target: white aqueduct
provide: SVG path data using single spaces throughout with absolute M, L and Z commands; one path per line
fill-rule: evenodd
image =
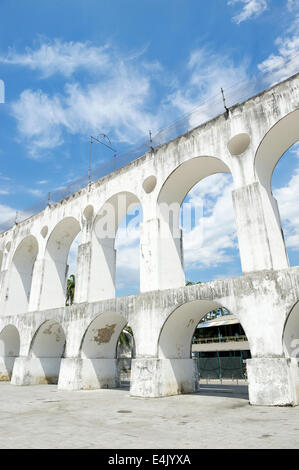
M 59 389 L 74 390 L 119 386 L 119 376 L 116 349 L 118 338 L 126 324 L 130 325 L 134 334 L 136 354 L 132 362 L 130 393 L 135 396 L 158 397 L 196 391 L 198 386 L 195 363 L 191 356 L 191 340 L 197 324 L 206 313 L 222 305 L 238 318 L 248 338 L 252 357 L 247 363 L 250 403 L 259 405 L 297 405 L 299 401 L 299 371 L 296 353 L 299 342 L 299 267 L 290 268 L 286 251 L 277 204 L 271 192 L 271 175 L 278 161 L 288 148 L 299 140 L 299 73 L 182 136 L 148 153 L 113 173 L 93 183 L 0 234 L 0 313 L 0 378 L 18 386 L 42 383 L 58 383 Z M 178 218 L 174 216 L 171 225 L 162 208 L 165 204 L 181 203 L 191 188 L 202 179 L 219 172 L 231 173 L 234 186 L 232 195 L 243 276 L 186 287 L 182 256 L 182 243 Z M 115 299 L 115 256 L 114 239 L 118 224 L 132 204 L 141 204 L 143 216 L 140 239 L 140 294 Z M 81 230 L 82 237 L 78 252 L 75 300 L 73 306 L 65 307 L 66 264 L 71 243 Z M 114 232 L 103 239 L 96 228 L 107 212 L 107 203 L 116 210 Z M 119 204 L 119 196 L 125 196 L 125 204 Z

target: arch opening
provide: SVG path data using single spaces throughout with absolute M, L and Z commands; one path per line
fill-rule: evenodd
M 6 312 L 10 314 L 27 313 L 30 298 L 33 272 L 34 267 L 38 252 L 38 242 L 34 236 L 30 235 L 21 241 L 13 256 L 9 278 L 9 283 L 6 295 L 7 306 L 6 307 Z
M 129 387 L 131 378 L 131 371 L 132 359 L 134 359 L 136 355 L 136 350 L 134 336 L 132 329 L 129 325 L 126 325 L 122 331 L 119 337 L 117 344 L 117 354 L 119 370 L 120 378 L 120 386 L 125 386 Z
M 290 361 L 291 380 L 293 384 L 293 388 L 295 396 L 295 403 L 299 405 L 299 301 L 293 307 L 286 319 L 283 332 L 282 339 L 283 350 L 286 358 Z
M 56 384 L 58 383 L 61 360 L 64 356 L 66 344 L 66 337 L 63 329 L 57 321 L 53 320 L 46 320 L 38 329 L 33 338 L 30 349 L 30 356 L 34 367 L 34 384 Z
M 196 362 L 196 372 L 199 372 L 201 378 L 206 380 L 215 379 L 220 380 L 224 379 L 231 380 L 247 379 L 246 364 L 245 360 L 251 357 L 248 339 L 238 318 L 230 313 L 226 308 L 214 301 L 196 300 L 182 305 L 172 312 L 166 320 L 160 333 L 158 353 L 160 359 L 169 359 L 173 364 L 173 369 L 179 378 L 181 373 L 180 368 L 180 360 L 185 360 L 193 358 Z
M 90 299 L 93 301 L 111 298 L 115 298 L 116 288 L 116 273 L 118 278 L 118 284 L 117 295 L 126 295 L 139 291 L 139 287 L 137 283 L 140 277 L 136 274 L 139 269 L 139 231 L 140 215 L 142 211 L 139 199 L 134 194 L 127 192 L 122 192 L 114 195 L 107 201 L 97 215 L 94 223 L 92 244 L 93 248 L 93 254 L 91 262 Z M 122 274 L 126 268 L 126 277 Z M 130 261 L 128 264 L 128 257 Z
M 226 164 L 217 158 L 213 157 L 196 157 L 180 165 L 168 178 L 161 189 L 158 200 L 161 225 L 161 279 L 167 279 L 162 288 L 185 286 L 185 279 L 195 282 L 241 274 L 241 270 L 231 193 L 233 189 L 233 182 L 230 170 Z
M 278 162 L 285 152 L 299 140 L 299 130 L 298 126 L 299 118 L 299 109 L 288 114 L 275 124 L 267 133 L 264 137 L 259 146 L 255 156 L 255 172 L 258 179 L 270 194 L 271 192 L 271 181 L 273 172 Z
M 61 307 L 65 305 L 66 297 L 67 280 L 69 272 L 68 260 L 71 247 L 78 234 L 80 233 L 81 229 L 79 222 L 74 217 L 67 217 L 58 223 L 52 232 L 48 240 L 46 248 L 43 278 L 43 283 L 40 301 L 40 309 L 43 310 L 53 308 Z M 75 242 L 76 252 L 78 242 Z
M 19 356 L 20 346 L 20 338 L 19 333 L 17 329 L 14 325 L 8 325 L 3 328 L 0 334 L 0 381 L 9 381 L 12 375 L 15 359 Z
M 115 239 L 116 261 L 115 286 L 116 292 L 116 297 L 131 295 L 136 294 L 140 292 L 140 225 L 143 218 L 142 207 L 140 204 L 136 204 L 127 213 L 119 224 Z
M 277 219 L 280 225 L 290 266 L 295 266 L 299 265 L 299 226 L 298 209 L 299 177 L 299 143 L 297 142 L 284 153 L 276 165 L 273 172 L 271 181 L 273 196 L 273 205 L 277 212 Z
M 66 276 L 65 299 L 65 305 L 68 306 L 73 304 L 76 300 L 76 281 L 78 278 L 77 273 L 78 275 L 78 257 L 79 247 L 82 241 L 82 232 L 80 231 L 75 237 L 72 242 L 70 246 L 69 252 L 66 265 Z

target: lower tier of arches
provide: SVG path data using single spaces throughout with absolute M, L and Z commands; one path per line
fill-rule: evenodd
M 299 267 L 284 270 L 259 272 L 229 279 L 163 291 L 158 291 L 100 302 L 76 304 L 64 308 L 0 318 L 0 380 L 10 380 L 13 385 L 26 385 L 56 383 L 60 389 L 75 390 L 119 387 L 121 379 L 119 345 L 123 329 L 127 328 L 126 334 L 134 343 L 131 373 L 130 393 L 134 396 L 147 397 L 160 397 L 198 391 L 199 383 L 196 365 L 191 353 L 192 336 L 197 325 L 206 314 L 212 310 L 223 308 L 238 318 L 247 338 L 251 354 L 247 362 L 250 403 L 257 405 L 299 405 L 299 327 Z

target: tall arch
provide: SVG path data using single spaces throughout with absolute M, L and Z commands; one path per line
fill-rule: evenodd
M 61 360 L 64 355 L 66 344 L 66 337 L 63 329 L 59 323 L 55 320 L 47 320 L 37 330 L 32 340 L 29 355 L 33 364 L 32 369 L 32 384 L 57 384 L 58 382 Z
M 91 269 L 89 297 L 90 301 L 96 301 L 115 297 L 116 256 L 115 239 L 117 231 L 121 222 L 128 212 L 141 203 L 135 194 L 128 192 L 121 192 L 114 195 L 107 200 L 98 213 L 94 221 L 92 237 L 92 248 Z
M 38 243 L 35 237 L 30 235 L 21 241 L 14 254 L 11 265 L 9 277 L 9 283 L 7 293 L 7 301 L 6 312 L 9 314 L 27 313 L 31 289 L 33 271 L 34 265 L 38 252 Z
M 231 173 L 229 168 L 223 161 L 218 158 L 209 156 L 202 156 L 193 158 L 181 164 L 168 176 L 161 189 L 157 200 L 160 225 L 159 254 L 160 271 L 159 274 L 159 281 L 161 288 L 178 287 L 185 284 L 184 264 L 183 255 L 183 241 L 182 232 L 180 226 L 180 208 L 187 194 L 194 186 L 205 178 L 218 173 Z
M 289 263 L 281 220 L 281 216 L 279 208 L 280 200 L 273 196 L 272 187 L 272 177 L 276 167 L 281 158 L 285 155 L 286 159 L 289 155 L 288 151 L 299 139 L 299 109 L 288 114 L 271 127 L 262 140 L 257 150 L 255 157 L 255 173 L 256 177 L 260 182 L 262 186 L 264 203 L 266 208 L 265 217 L 268 221 L 271 227 L 269 237 L 272 237 L 275 232 L 277 232 L 276 236 L 279 240 L 279 246 L 276 240 L 275 252 L 271 256 L 280 256 L 281 261 L 279 267 L 288 267 Z
M 52 232 L 47 243 L 44 264 L 44 271 L 42 285 L 42 289 L 40 301 L 40 310 L 61 307 L 65 305 L 65 297 L 66 281 L 68 272 L 67 265 L 67 260 L 71 245 L 73 241 L 82 228 L 79 223 L 74 217 L 67 217 L 58 223 Z
M 269 130 L 262 140 L 257 150 L 255 157 L 255 173 L 257 178 L 270 194 L 271 190 L 271 182 L 273 171 L 279 160 L 288 149 L 299 140 L 299 108 L 281 119 L 273 126 Z
M 3 328 L 0 334 L 0 381 L 8 381 L 11 379 L 15 358 L 19 356 L 20 346 L 20 338 L 19 333 L 17 329 L 14 325 L 8 325 Z

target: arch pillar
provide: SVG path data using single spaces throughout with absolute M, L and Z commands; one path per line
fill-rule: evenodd
M 185 278 L 183 256 L 183 247 L 182 230 L 178 229 L 177 237 L 173 237 L 168 224 L 161 218 L 155 218 L 141 223 L 140 238 L 140 291 L 145 292 L 155 290 L 160 290 L 177 287 L 181 287 L 185 285 Z
M 115 388 L 120 386 L 120 377 L 119 362 L 116 356 L 117 342 L 120 334 L 127 322 L 125 318 L 116 313 L 111 312 L 107 312 L 99 315 L 90 323 L 85 332 L 78 352 L 62 359 L 60 375 L 59 374 L 58 388 L 64 390 L 86 390 L 106 388 Z
M 120 374 L 118 362 L 117 358 L 85 358 L 78 357 L 74 358 L 62 358 L 61 367 L 58 384 L 58 389 L 65 390 L 88 390 L 112 388 L 116 388 L 120 386 Z
M 76 285 L 75 290 L 74 303 L 88 302 L 89 298 L 89 288 L 91 273 L 92 249 L 92 233 L 93 211 L 93 206 L 88 206 L 89 211 L 85 211 L 84 217 L 82 219 L 82 238 L 81 243 L 78 247 L 77 258 L 77 262 Z
M 32 284 L 29 301 L 28 310 L 30 312 L 37 311 L 39 307 L 40 300 L 43 280 L 44 275 L 45 263 L 45 259 L 43 258 L 41 259 L 36 259 L 33 270 L 32 279 Z
M 195 328 L 202 317 L 209 311 L 214 309 L 217 303 L 208 301 L 197 301 L 184 304 L 166 315 L 163 309 L 159 311 L 154 305 L 150 305 L 138 314 L 135 326 L 136 332 L 136 358 L 132 360 L 130 395 L 134 396 L 147 397 L 159 397 L 191 393 L 199 391 L 199 380 L 196 358 L 191 358 L 191 343 Z
M 20 339 L 18 331 L 14 325 L 8 325 L 4 327 L 0 334 L 0 381 L 10 381 L 11 378 L 15 360 L 19 356 L 20 346 Z
M 298 404 L 298 364 L 284 357 L 259 357 L 246 360 L 248 376 L 249 392 L 249 401 L 251 405 L 274 406 L 285 406 Z
M 89 270 L 90 275 L 89 278 L 89 287 L 88 298 L 90 302 L 108 299 L 115 297 L 115 287 L 116 265 L 116 251 L 114 247 L 115 238 L 106 238 L 99 240 L 94 233 L 91 245 L 86 248 L 90 257 Z
M 276 201 L 259 182 L 255 182 L 246 186 L 233 190 L 232 194 L 235 216 L 242 269 L 243 273 L 268 269 L 284 269 L 289 267 L 288 259 L 281 227 L 280 218 Z
M 198 373 L 197 368 L 196 358 L 157 358 L 148 357 L 132 359 L 131 380 L 130 395 L 141 397 L 159 397 L 193 393 L 199 391 Z
M 29 355 L 16 358 L 11 381 L 12 384 L 22 386 L 27 385 L 50 384 L 57 384 L 60 372 L 61 361 L 64 354 L 66 339 L 63 329 L 56 320 L 48 320 L 39 327 L 32 340 Z

